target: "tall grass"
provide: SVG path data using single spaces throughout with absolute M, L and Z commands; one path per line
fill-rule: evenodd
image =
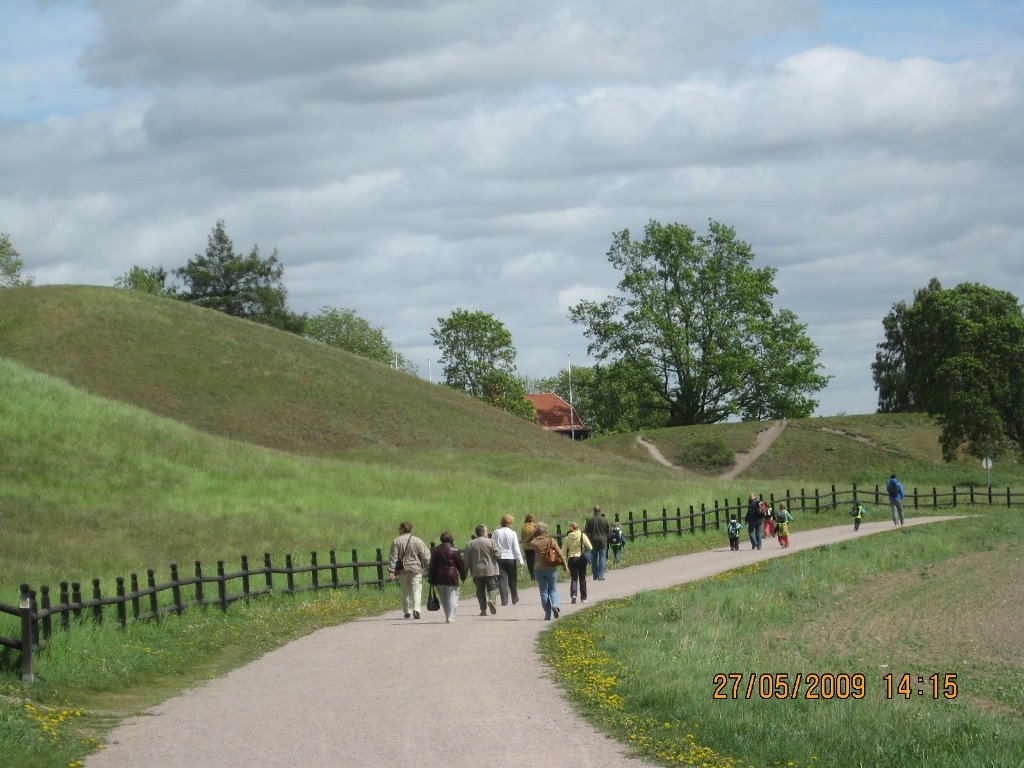
M 570 617 L 542 638 L 542 649 L 568 693 L 591 720 L 660 763 L 705 766 L 836 766 L 921 767 L 1016 766 L 1024 764 L 1024 674 L 1020 666 L 1020 619 L 1012 598 L 1024 584 L 1021 555 L 1009 545 L 1019 524 L 1007 516 L 991 515 L 857 540 L 735 570 L 692 585 L 603 605 Z M 809 673 L 863 674 L 867 685 L 864 699 L 806 699 L 807 682 L 796 700 L 744 695 L 751 674 L 787 675 L 790 682 Z M 955 700 L 933 700 L 929 675 L 954 673 L 960 690 Z M 713 699 L 715 675 L 742 673 L 738 698 Z M 912 675 L 913 695 L 888 698 L 883 675 Z

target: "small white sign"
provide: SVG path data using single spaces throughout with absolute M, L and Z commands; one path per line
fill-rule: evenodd
M 984 469 L 989 470 L 993 465 L 992 459 L 987 457 L 982 460 L 982 465 Z

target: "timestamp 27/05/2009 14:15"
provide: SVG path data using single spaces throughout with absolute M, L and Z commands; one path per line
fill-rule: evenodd
M 862 673 L 718 673 L 713 676 L 713 700 L 786 699 L 815 699 L 828 700 L 863 699 L 867 694 L 867 676 Z M 881 676 L 885 698 L 889 700 L 902 698 L 908 700 L 914 697 L 951 700 L 958 698 L 959 690 L 956 673 L 933 673 L 927 676 L 919 675 L 887 673 Z

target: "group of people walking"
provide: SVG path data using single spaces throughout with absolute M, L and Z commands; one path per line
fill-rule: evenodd
M 611 526 L 598 505 L 582 530 L 574 521 L 560 545 L 545 523 L 528 514 L 518 536 L 513 526 L 515 521 L 512 515 L 502 516 L 499 529 L 491 532 L 485 524 L 477 525 L 473 536 L 462 551 L 454 546 L 454 535 L 447 531 L 440 534 L 440 542 L 431 552 L 423 541 L 412 533 L 412 523 L 404 522 L 399 525 L 399 534 L 392 542 L 388 563 L 389 578 L 401 582 L 403 618 L 421 619 L 423 575 L 436 593 L 447 624 L 455 621 L 458 610 L 460 585 L 472 577 L 481 617 L 496 614 L 499 601 L 502 606 L 519 603 L 518 579 L 520 566 L 525 565 L 531 579 L 537 583 L 546 620 L 559 617 L 561 605 L 557 587 L 559 570 L 565 570 L 570 578 L 570 598 L 572 603 L 587 603 L 587 568 L 593 563 L 593 580 L 604 580 L 607 572 L 607 553 L 610 545 L 618 562 L 626 540 L 618 524 Z
M 767 502 L 760 499 L 756 492 L 749 495 L 747 512 L 742 525 L 735 513 L 731 514 L 727 529 L 731 550 L 739 550 L 739 536 L 745 523 L 752 550 L 762 550 L 764 536 L 776 537 L 782 549 L 790 546 L 790 526 L 793 520 L 791 513 L 786 508 L 785 502 L 780 502 L 774 510 Z
M 785 548 L 789 547 L 790 525 L 793 520 L 791 513 L 787 510 L 784 502 L 779 502 L 775 510 L 755 493 L 750 493 L 747 512 L 742 524 L 735 513 L 731 514 L 727 528 L 731 550 L 738 550 L 740 534 L 745 523 L 752 549 L 758 550 L 762 548 L 764 536 L 776 536 L 781 547 Z M 893 523 L 897 527 L 904 526 L 904 515 L 903 500 L 905 496 L 905 488 L 896 475 L 892 474 L 886 484 L 886 492 L 891 510 Z M 861 503 L 854 499 L 850 514 L 854 522 L 854 530 L 858 530 L 867 511 Z

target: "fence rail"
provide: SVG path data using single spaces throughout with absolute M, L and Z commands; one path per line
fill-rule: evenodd
M 380 547 L 372 560 L 361 561 L 354 548 L 349 562 L 337 562 L 335 549 L 329 552 L 329 563 L 319 563 L 317 552 L 310 552 L 310 564 L 296 566 L 291 555 L 286 555 L 284 567 L 274 565 L 270 554 L 264 554 L 262 566 L 251 566 L 247 556 L 242 555 L 240 570 L 227 572 L 223 561 L 217 561 L 216 575 L 204 572 L 200 561 L 195 561 L 193 575 L 183 577 L 177 564 L 170 564 L 170 581 L 158 584 L 153 569 L 146 571 L 146 586 L 141 585 L 137 574 L 131 574 L 127 589 L 124 577 L 116 577 L 115 595 L 103 595 L 99 578 L 92 580 L 91 599 L 83 595 L 81 583 L 61 582 L 56 604 L 47 585 L 37 591 L 22 583 L 18 606 L 0 603 L 0 612 L 20 619 L 21 637 L 0 636 L 0 646 L 20 652 L 22 680 L 33 681 L 33 656 L 53 635 L 55 618 L 61 630 L 69 630 L 73 621 L 89 619 L 101 625 L 105 620 L 105 608 L 115 608 L 118 627 L 125 628 L 130 621 L 157 621 L 168 614 L 180 614 L 191 607 L 216 606 L 226 612 L 233 602 L 271 593 L 295 594 L 311 590 L 371 587 L 384 588 L 387 562 Z M 625 519 L 615 516 L 629 541 L 655 536 L 677 535 L 721 527 L 731 514 L 745 515 L 748 501 L 738 497 L 735 504 L 715 500 L 711 507 L 690 505 L 685 513 L 679 506 L 671 516 L 665 507 L 659 516 L 644 510 L 638 518 L 630 511 Z M 954 486 L 950 492 L 914 489 L 905 496 L 904 506 L 914 509 L 935 509 L 983 504 L 989 505 L 1024 506 L 1024 493 L 983 488 Z M 877 504 L 888 503 L 888 496 L 881 485 L 867 490 L 855 486 L 839 492 L 833 484 L 829 492 L 786 491 L 783 496 L 770 495 L 766 500 L 773 505 L 783 501 L 791 511 L 819 513 L 858 501 Z M 308 574 L 308 583 L 297 584 L 296 577 Z M 207 594 L 206 585 L 215 585 L 215 594 Z M 275 582 L 276 576 L 284 576 L 284 587 Z M 563 535 L 559 524 L 555 535 L 560 542 Z M 231 586 L 240 581 L 241 589 L 231 592 Z M 363 572 L 370 570 L 374 578 L 366 579 Z
M 131 574 L 128 589 L 124 577 L 116 577 L 115 595 L 103 595 L 100 579 L 92 579 L 91 599 L 84 594 L 80 583 L 61 582 L 57 602 L 53 602 L 50 586 L 41 586 L 38 593 L 27 584 L 21 584 L 19 604 L 15 606 L 0 603 L 0 613 L 17 617 L 21 624 L 20 638 L 0 636 L 0 646 L 21 652 L 21 672 L 23 680 L 33 681 L 33 654 L 44 647 L 53 634 L 55 621 L 61 630 L 69 630 L 73 622 L 89 618 L 97 624 L 105 623 L 105 608 L 115 608 L 118 627 L 126 628 L 131 612 L 131 621 L 158 621 L 166 615 L 179 614 L 192 607 L 215 606 L 226 612 L 233 602 L 273 593 L 296 594 L 310 590 L 371 587 L 383 588 L 386 583 L 386 560 L 378 547 L 374 559 L 362 561 L 354 548 L 349 562 L 338 562 L 335 550 L 329 551 L 329 563 L 319 563 L 317 551 L 311 552 L 309 565 L 295 565 L 292 555 L 286 555 L 284 567 L 275 566 L 269 553 L 264 553 L 262 566 L 251 566 L 248 556 L 242 555 L 240 570 L 227 572 L 223 561 L 217 561 L 216 575 L 204 572 L 200 561 L 195 561 L 193 575 L 182 575 L 177 564 L 170 564 L 170 581 L 157 584 L 155 570 L 146 571 L 146 586 L 141 586 L 138 574 Z M 296 577 L 308 574 L 308 583 L 297 584 Z M 275 583 L 275 576 L 284 576 L 285 584 Z M 207 594 L 207 585 L 215 585 L 214 594 Z M 365 570 L 373 572 L 373 578 L 367 579 Z M 233 589 L 239 582 L 241 589 Z
M 715 500 L 710 508 L 702 503 L 698 509 L 692 504 L 685 513 L 682 507 L 677 507 L 673 515 L 664 507 L 659 515 L 643 510 L 638 518 L 631 510 L 624 519 L 616 514 L 615 519 L 622 527 L 627 540 L 633 541 L 653 536 L 679 535 L 704 531 L 711 527 L 718 529 L 729 520 L 729 515 L 735 513 L 742 519 L 747 510 L 748 499 L 737 498 L 735 504 L 730 504 L 729 500 Z M 978 504 L 1016 506 L 1024 506 L 1024 493 L 1014 492 L 1008 487 L 1003 491 L 991 487 L 953 486 L 949 492 L 941 492 L 934 486 L 930 490 L 915 488 L 905 494 L 904 508 L 919 509 L 953 508 Z M 801 488 L 797 494 L 787 489 L 784 495 L 777 497 L 772 493 L 765 499 L 773 506 L 784 501 L 791 512 L 814 513 L 831 510 L 855 502 L 888 505 L 888 496 L 884 486 L 875 485 L 873 489 L 860 489 L 855 484 L 848 490 L 837 490 L 833 484 L 830 491 L 823 493 L 815 488 L 812 494 Z

